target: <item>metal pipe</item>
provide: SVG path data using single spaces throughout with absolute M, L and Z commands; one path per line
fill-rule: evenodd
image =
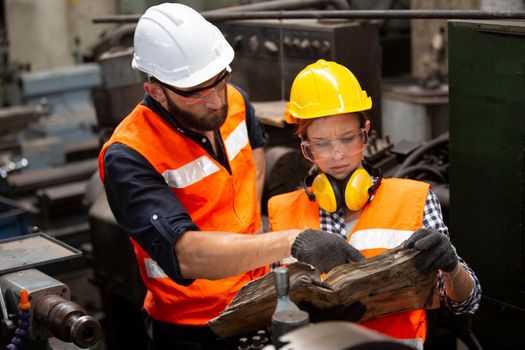
M 398 170 L 394 177 L 403 178 L 411 174 L 423 173 L 434 176 L 436 180 L 442 183 L 446 183 L 447 182 L 443 175 L 438 171 L 440 170 L 428 165 L 414 165 L 412 166 L 405 167 L 400 171 Z
M 204 17 L 220 13 L 236 12 L 257 11 L 285 10 L 303 8 L 322 5 L 332 5 L 341 10 L 350 9 L 350 7 L 345 0 L 278 0 L 274 1 L 271 1 L 238 6 L 228 7 L 207 11 L 201 13 Z M 110 47 L 119 46 L 124 38 L 130 35 L 132 36 L 136 27 L 136 23 L 121 26 L 111 34 L 109 42 Z
M 335 6 L 337 9 L 342 10 L 350 9 L 350 7 L 346 1 L 342 0 L 277 0 L 275 1 L 270 1 L 230 7 L 228 7 L 202 12 L 203 16 L 210 14 L 230 12 L 264 11 L 287 10 L 294 9 L 298 9 L 310 7 L 331 5 Z
M 109 39 L 109 44 L 111 47 L 120 46 L 122 45 L 122 43 L 127 36 L 131 36 L 132 37 L 135 31 L 136 26 L 136 22 L 132 24 L 128 24 L 121 26 L 111 33 Z
M 525 19 L 525 11 L 489 11 L 467 10 L 352 10 L 318 11 L 258 11 L 236 12 L 202 13 L 205 18 L 212 22 L 218 22 L 232 20 L 267 19 L 479 19 L 492 20 L 515 19 Z M 96 17 L 92 19 L 92 23 L 133 23 L 137 22 L 141 15 L 138 14 L 134 15 L 117 15 Z
M 9 313 L 8 315 L 7 307 L 5 303 L 1 286 L 0 287 L 0 316 L 2 316 L 2 319 L 6 326 L 7 325 L 8 327 L 12 326 L 13 323 L 12 322 L 9 318 Z

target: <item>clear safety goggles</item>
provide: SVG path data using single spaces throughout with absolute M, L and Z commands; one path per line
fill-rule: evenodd
M 347 133 L 337 138 L 325 139 L 315 142 L 304 140 L 301 143 L 301 147 L 304 157 L 313 162 L 316 161 L 334 158 L 338 153 L 341 156 L 347 156 L 354 155 L 362 151 L 366 147 L 367 141 L 367 134 L 366 129 L 362 128 Z
M 231 77 L 231 70 L 226 69 L 217 78 L 213 83 L 205 87 L 193 90 L 188 91 L 180 90 L 170 85 L 161 82 L 161 84 L 169 90 L 182 97 L 186 99 L 186 104 L 195 104 L 203 102 L 207 98 L 212 95 L 213 92 L 222 92 L 226 86 L 229 82 Z

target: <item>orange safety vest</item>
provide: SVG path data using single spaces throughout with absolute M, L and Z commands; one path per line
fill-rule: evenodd
M 239 91 L 229 85 L 227 89 L 228 103 L 228 115 L 224 124 L 220 130 L 232 174 L 212 157 L 198 144 L 175 129 L 162 118 L 144 105 L 138 105 L 118 126 L 110 139 L 103 147 L 99 156 L 99 170 L 102 181 L 104 181 L 104 153 L 108 146 L 114 143 L 121 143 L 130 147 L 145 157 L 158 173 L 162 175 L 195 223 L 202 231 L 224 231 L 250 234 L 262 231 L 262 227 L 255 185 L 255 163 L 247 132 L 244 99 Z M 267 273 L 269 267 L 263 267 L 235 276 L 219 280 L 196 279 L 190 286 L 182 286 L 172 281 L 141 247 L 131 238 L 137 258 L 141 275 L 147 289 L 144 306 L 150 316 L 160 321 L 183 325 L 206 325 L 209 320 L 219 315 L 244 284 Z M 210 265 L 221 262 L 210 261 Z
M 410 235 L 422 225 L 424 208 L 429 187 L 426 183 L 411 180 L 393 179 L 383 179 L 372 201 L 364 207 L 362 212 L 348 239 L 351 244 L 362 252 L 365 257 L 372 257 L 397 246 L 407 239 Z M 268 205 L 269 220 L 272 230 L 282 230 L 294 228 L 305 229 L 305 228 L 320 229 L 320 217 L 318 204 L 308 199 L 303 189 L 276 196 L 270 199 Z M 414 310 L 363 322 L 362 325 L 399 339 L 403 339 L 421 349 L 426 336 L 427 326 L 426 314 L 425 310 Z

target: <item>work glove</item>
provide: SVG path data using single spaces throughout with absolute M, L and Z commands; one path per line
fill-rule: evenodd
M 415 265 L 417 269 L 427 275 L 439 269 L 451 273 L 458 264 L 458 257 L 455 249 L 448 238 L 443 234 L 436 230 L 430 229 L 418 229 L 405 241 L 404 246 L 408 248 L 413 248 L 422 251 L 416 258 Z
M 347 263 L 364 260 L 364 256 L 356 249 L 341 237 L 334 234 L 316 230 L 308 229 L 301 232 L 297 237 L 292 245 L 291 251 L 293 256 L 298 260 L 312 265 L 322 273 L 326 273 L 336 266 Z
M 314 323 L 319 322 L 332 320 L 336 320 L 354 322 L 359 322 L 365 314 L 367 309 L 365 305 L 358 301 L 355 302 L 347 306 L 341 305 L 336 306 L 326 309 L 319 309 L 317 308 L 309 302 L 303 301 L 298 304 L 298 307 L 309 314 L 310 321 Z

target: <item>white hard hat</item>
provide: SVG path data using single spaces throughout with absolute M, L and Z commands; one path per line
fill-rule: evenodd
M 196 11 L 185 5 L 173 3 L 166 3 L 149 8 L 140 18 L 134 34 L 134 55 L 131 67 L 142 71 L 154 77 L 164 83 L 180 88 L 187 88 L 196 86 L 208 80 L 228 68 L 234 57 L 234 51 L 217 27 L 210 23 Z

